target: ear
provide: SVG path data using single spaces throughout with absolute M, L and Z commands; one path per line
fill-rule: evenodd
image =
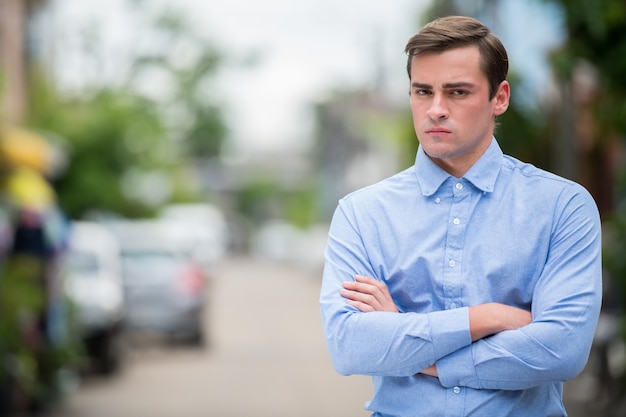
M 494 115 L 497 116 L 503 114 L 507 109 L 509 105 L 510 91 L 510 86 L 507 80 L 501 82 L 495 95 L 493 99 L 494 101 Z

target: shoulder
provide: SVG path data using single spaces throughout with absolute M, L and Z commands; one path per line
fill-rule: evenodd
M 413 166 L 392 176 L 373 184 L 354 191 L 346 195 L 340 199 L 335 211 L 335 215 L 345 216 L 353 221 L 371 221 L 375 222 L 379 221 L 382 216 L 387 216 L 396 217 L 397 214 L 405 210 L 410 201 L 420 194 Z
M 509 155 L 504 155 L 502 169 L 503 173 L 508 173 L 510 179 L 514 179 L 519 182 L 531 185 L 540 185 L 545 189 L 569 189 L 575 192 L 580 192 L 587 193 L 586 189 L 581 185 L 574 181 L 558 175 L 549 171 L 539 168 L 529 163 L 523 162 Z
M 340 203 L 346 204 L 347 203 L 363 203 L 392 198 L 392 199 L 399 198 L 406 193 L 412 193 L 416 192 L 418 186 L 415 175 L 413 166 L 371 185 L 359 189 L 349 193 L 340 200 Z
M 576 182 L 530 164 L 524 162 L 505 154 L 503 161 L 502 169 L 504 188 L 511 188 L 516 192 L 523 193 L 528 195 L 529 200 L 541 202 L 547 207 L 553 203 L 563 207 L 575 202 L 586 206 L 593 211 L 597 211 L 597 207 L 594 199 L 587 189 L 580 184 Z

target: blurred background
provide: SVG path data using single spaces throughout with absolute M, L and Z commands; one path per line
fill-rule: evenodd
M 339 197 L 412 165 L 417 147 L 410 115 L 404 44 L 421 25 L 439 15 L 462 14 L 480 18 L 502 39 L 511 57 L 512 104 L 500 120 L 497 136 L 505 152 L 583 184 L 595 196 L 603 221 L 605 295 L 601 319 L 587 369 L 564 389 L 570 416 L 626 416 L 626 352 L 622 305 L 626 298 L 626 164 L 626 4 L 621 0 L 394 0 L 378 2 L 315 0 L 0 0 L 0 415 L 96 416 L 106 414 L 141 416 L 365 416 L 362 406 L 372 393 L 367 377 L 341 377 L 333 372 L 323 340 L 317 302 L 328 223 Z

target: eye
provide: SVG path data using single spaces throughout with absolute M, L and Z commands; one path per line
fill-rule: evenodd
M 416 89 L 414 92 L 415 95 L 422 96 L 430 95 L 431 94 L 430 90 L 424 89 Z
M 458 89 L 454 90 L 453 90 L 449 93 L 453 96 L 457 96 L 459 97 L 468 95 L 470 93 L 466 90 Z

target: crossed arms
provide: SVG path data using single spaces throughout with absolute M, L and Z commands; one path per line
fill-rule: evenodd
M 601 301 L 601 271 L 599 218 L 590 197 L 583 193 L 564 192 L 553 211 L 561 213 L 549 227 L 553 231 L 549 239 L 539 238 L 545 229 L 529 231 L 526 222 L 513 221 L 502 223 L 515 228 L 510 236 L 532 236 L 516 243 L 516 252 L 504 260 L 501 255 L 490 270 L 478 267 L 466 273 L 467 294 L 461 308 L 443 304 L 437 291 L 442 282 L 428 278 L 439 273 L 428 261 L 438 237 L 416 242 L 408 250 L 403 243 L 419 233 L 415 230 L 393 229 L 395 238 L 381 242 L 376 231 L 394 227 L 389 216 L 374 218 L 355 211 L 362 194 L 341 203 L 333 219 L 325 255 L 325 265 L 320 297 L 320 306 L 327 345 L 336 371 L 344 375 L 356 374 L 386 377 L 410 377 L 420 373 L 437 375 L 442 386 L 449 387 L 462 383 L 469 388 L 516 390 L 531 388 L 547 382 L 564 381 L 575 377 L 584 367 L 592 341 Z M 470 241 L 466 250 L 478 256 L 485 253 Z M 472 259 L 476 266 L 485 265 L 491 257 Z M 497 286 L 490 287 L 492 281 L 496 275 Z
M 492 302 L 469 307 L 468 311 L 469 315 L 470 334 L 472 342 L 506 330 L 514 330 L 529 324 L 532 320 L 531 313 L 519 308 L 499 303 Z M 357 275 L 354 281 L 343 282 L 343 288 L 340 293 L 346 299 L 348 304 L 363 312 L 381 311 L 395 313 L 399 313 L 386 285 L 379 281 L 369 277 Z M 432 376 L 438 376 L 436 365 L 435 363 L 420 372 Z

